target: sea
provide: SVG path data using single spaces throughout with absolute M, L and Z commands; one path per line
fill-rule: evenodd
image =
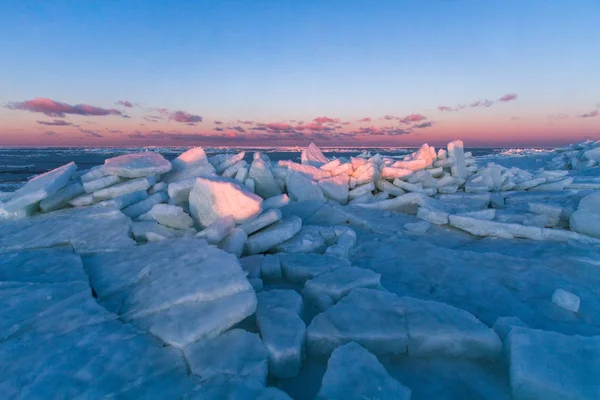
M 34 147 L 30 148 L 20 147 L 0 147 L 0 191 L 9 192 L 17 189 L 30 178 L 58 167 L 72 161 L 76 163 L 80 169 L 87 169 L 104 163 L 106 159 L 129 153 L 148 151 L 158 152 L 170 161 L 191 147 Z M 223 153 L 237 153 L 241 151 L 246 151 L 246 161 L 251 161 L 253 152 L 258 151 L 266 153 L 272 161 L 289 160 L 300 162 L 302 147 L 268 148 L 236 148 L 232 147 L 224 148 L 204 148 L 208 156 Z M 402 159 L 406 155 L 415 151 L 419 148 L 387 148 L 323 148 L 323 154 L 329 158 L 352 157 L 362 154 L 380 154 L 387 157 Z M 481 157 L 498 155 L 511 150 L 499 148 L 466 148 L 465 151 L 470 151 L 476 157 Z

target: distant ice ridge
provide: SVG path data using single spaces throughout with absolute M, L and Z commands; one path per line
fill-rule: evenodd
M 63 397 L 149 397 L 148 392 L 162 398 L 290 398 L 284 391 L 265 385 L 272 382 L 293 396 L 298 388 L 319 398 L 447 398 L 485 397 L 495 388 L 513 398 L 588 398 L 597 392 L 598 348 L 600 316 L 594 289 L 600 282 L 594 271 L 600 240 L 600 180 L 594 173 L 597 164 L 585 163 L 589 175 L 578 176 L 569 168 L 527 170 L 490 163 L 482 166 L 458 139 L 440 150 L 426 144 L 397 158 L 366 151 L 355 157 L 329 157 L 314 143 L 302 150 L 298 161 L 271 161 L 269 152 L 208 152 L 201 148 L 188 149 L 171 161 L 152 151 L 139 151 L 107 159 L 104 165 L 81 171 L 73 162 L 37 177 L 14 193 L 0 193 L 0 302 L 0 332 L 0 360 L 20 360 L 15 373 L 0 376 L 0 392 L 35 397 L 55 387 Z M 594 142 L 564 151 L 579 159 L 596 157 Z M 476 378 L 456 375 L 474 368 L 483 371 Z M 412 380 L 406 373 L 421 368 L 429 371 Z M 310 369 L 320 363 L 324 375 L 320 381 Z M 105 380 L 84 379 L 99 370 Z M 532 328 L 553 328 L 568 335 L 527 328 Z M 60 347 L 46 350 L 49 339 Z

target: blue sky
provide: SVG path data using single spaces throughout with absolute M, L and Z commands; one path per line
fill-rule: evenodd
M 355 122 L 358 118 L 371 117 L 375 126 L 383 115 L 403 116 L 418 113 L 435 123 L 419 137 L 434 140 L 473 126 L 491 141 L 498 139 L 500 125 L 512 131 L 518 118 L 521 134 L 534 131 L 541 141 L 549 115 L 565 114 L 574 119 L 596 110 L 600 101 L 600 51 L 600 1 L 470 1 L 464 0 L 398 1 L 54 1 L 25 1 L 7 0 L 0 3 L 0 103 L 9 104 L 40 98 L 61 102 L 111 108 L 119 100 L 127 100 L 136 105 L 129 113 L 136 121 L 151 113 L 152 108 L 179 110 L 203 117 L 204 123 L 192 126 L 159 125 L 160 130 L 209 135 L 212 120 L 250 120 L 264 123 L 311 119 L 322 116 Z M 40 114 L 3 107 L 0 116 L 12 122 L 9 128 L 0 128 L 0 140 L 9 136 L 15 141 L 15 126 L 39 120 Z M 553 140 L 564 135 L 564 140 L 599 134 L 600 117 L 574 121 L 576 132 L 551 128 Z M 518 94 L 517 100 L 484 110 L 477 107 L 454 113 L 441 112 L 437 107 L 466 104 L 487 99 L 496 100 L 505 94 Z M 126 139 L 133 129 L 144 131 L 144 126 L 133 127 L 132 121 L 114 121 L 114 116 L 94 119 L 103 125 L 123 131 Z M 417 139 L 409 134 L 384 139 L 403 141 Z M 487 132 L 480 131 L 491 124 L 497 128 Z M 65 131 L 64 138 L 81 133 Z M 102 135 L 112 141 L 120 138 Z

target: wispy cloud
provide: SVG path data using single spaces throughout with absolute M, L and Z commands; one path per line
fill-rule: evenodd
M 96 138 L 100 138 L 105 137 L 97 131 L 84 129 L 80 128 L 80 131 L 88 136 Z
M 231 128 L 232 129 L 241 133 L 243 133 L 247 131 L 242 127 L 240 126 L 236 126 Z
M 589 118 L 596 117 L 600 115 L 600 112 L 597 110 L 593 110 L 593 111 L 579 115 L 578 117 L 581 118 Z
M 251 120 L 237 120 L 238 123 L 244 125 L 253 125 L 255 122 Z
M 223 122 L 218 120 L 215 120 L 214 123 L 215 125 L 219 125 L 223 124 Z
M 385 120 L 389 120 L 387 121 L 391 120 L 396 119 L 398 118 L 392 115 L 385 115 L 382 118 Z
M 47 131 L 43 133 L 43 135 L 50 136 L 54 136 L 59 135 L 55 132 L 53 131 Z
M 418 124 L 412 126 L 412 128 L 421 129 L 431 127 L 433 126 L 433 122 L 429 121 L 431 122 L 425 122 Z
M 198 115 L 191 114 L 187 112 L 183 111 L 174 111 L 169 114 L 169 119 L 177 122 L 189 124 L 194 124 L 200 122 L 202 122 L 202 117 Z
M 402 123 L 406 124 L 414 122 L 419 122 L 427 119 L 424 115 L 420 114 L 410 114 L 403 118 L 401 118 L 398 120 Z
M 36 98 L 36 99 L 20 102 L 14 102 L 7 105 L 8 108 L 15 110 L 22 110 L 42 113 L 50 117 L 63 118 L 68 114 L 78 115 L 93 116 L 122 115 L 121 111 L 114 109 L 108 109 L 84 104 L 70 105 L 66 103 L 56 101 L 46 98 Z
M 332 118 L 324 116 L 320 117 L 318 117 L 312 120 L 315 122 L 319 124 L 334 123 L 339 123 L 339 118 Z
M 477 108 L 481 107 L 484 108 L 488 108 L 495 104 L 495 102 L 487 99 L 483 100 L 480 100 L 469 103 L 470 108 Z M 466 108 L 466 105 L 461 104 L 454 107 L 446 106 L 438 106 L 437 109 L 442 112 L 458 111 Z M 517 94 L 511 93 L 498 98 L 497 102 L 509 102 L 517 99 L 518 98 Z
M 133 106 L 133 104 L 131 102 L 123 100 L 121 100 L 116 103 L 118 105 L 120 105 L 128 108 L 132 108 Z
M 454 111 L 455 111 L 455 109 L 451 107 L 447 106 L 438 106 L 438 110 L 443 112 Z
M 563 113 L 558 113 L 554 114 L 550 114 L 546 117 L 549 119 L 553 119 L 560 120 L 568 119 L 571 117 L 567 114 Z
M 39 124 L 51 126 L 69 126 L 73 125 L 73 124 L 64 120 L 56 119 L 52 121 L 35 121 Z
M 366 123 L 371 122 L 371 118 L 369 117 L 365 117 L 360 119 L 356 122 L 364 122 Z
M 517 99 L 517 94 L 511 93 L 512 94 L 507 94 L 499 98 L 498 101 L 503 102 L 507 102 L 512 101 Z

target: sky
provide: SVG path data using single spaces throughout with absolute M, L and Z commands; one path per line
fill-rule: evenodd
M 87 0 L 2 0 L 0 10 L 0 146 L 304 146 L 311 142 L 324 146 L 415 146 L 424 143 L 440 146 L 454 139 L 462 139 L 468 147 L 559 146 L 587 139 L 600 139 L 600 2 L 596 0 L 363 0 L 249 0 L 245 1 Z

